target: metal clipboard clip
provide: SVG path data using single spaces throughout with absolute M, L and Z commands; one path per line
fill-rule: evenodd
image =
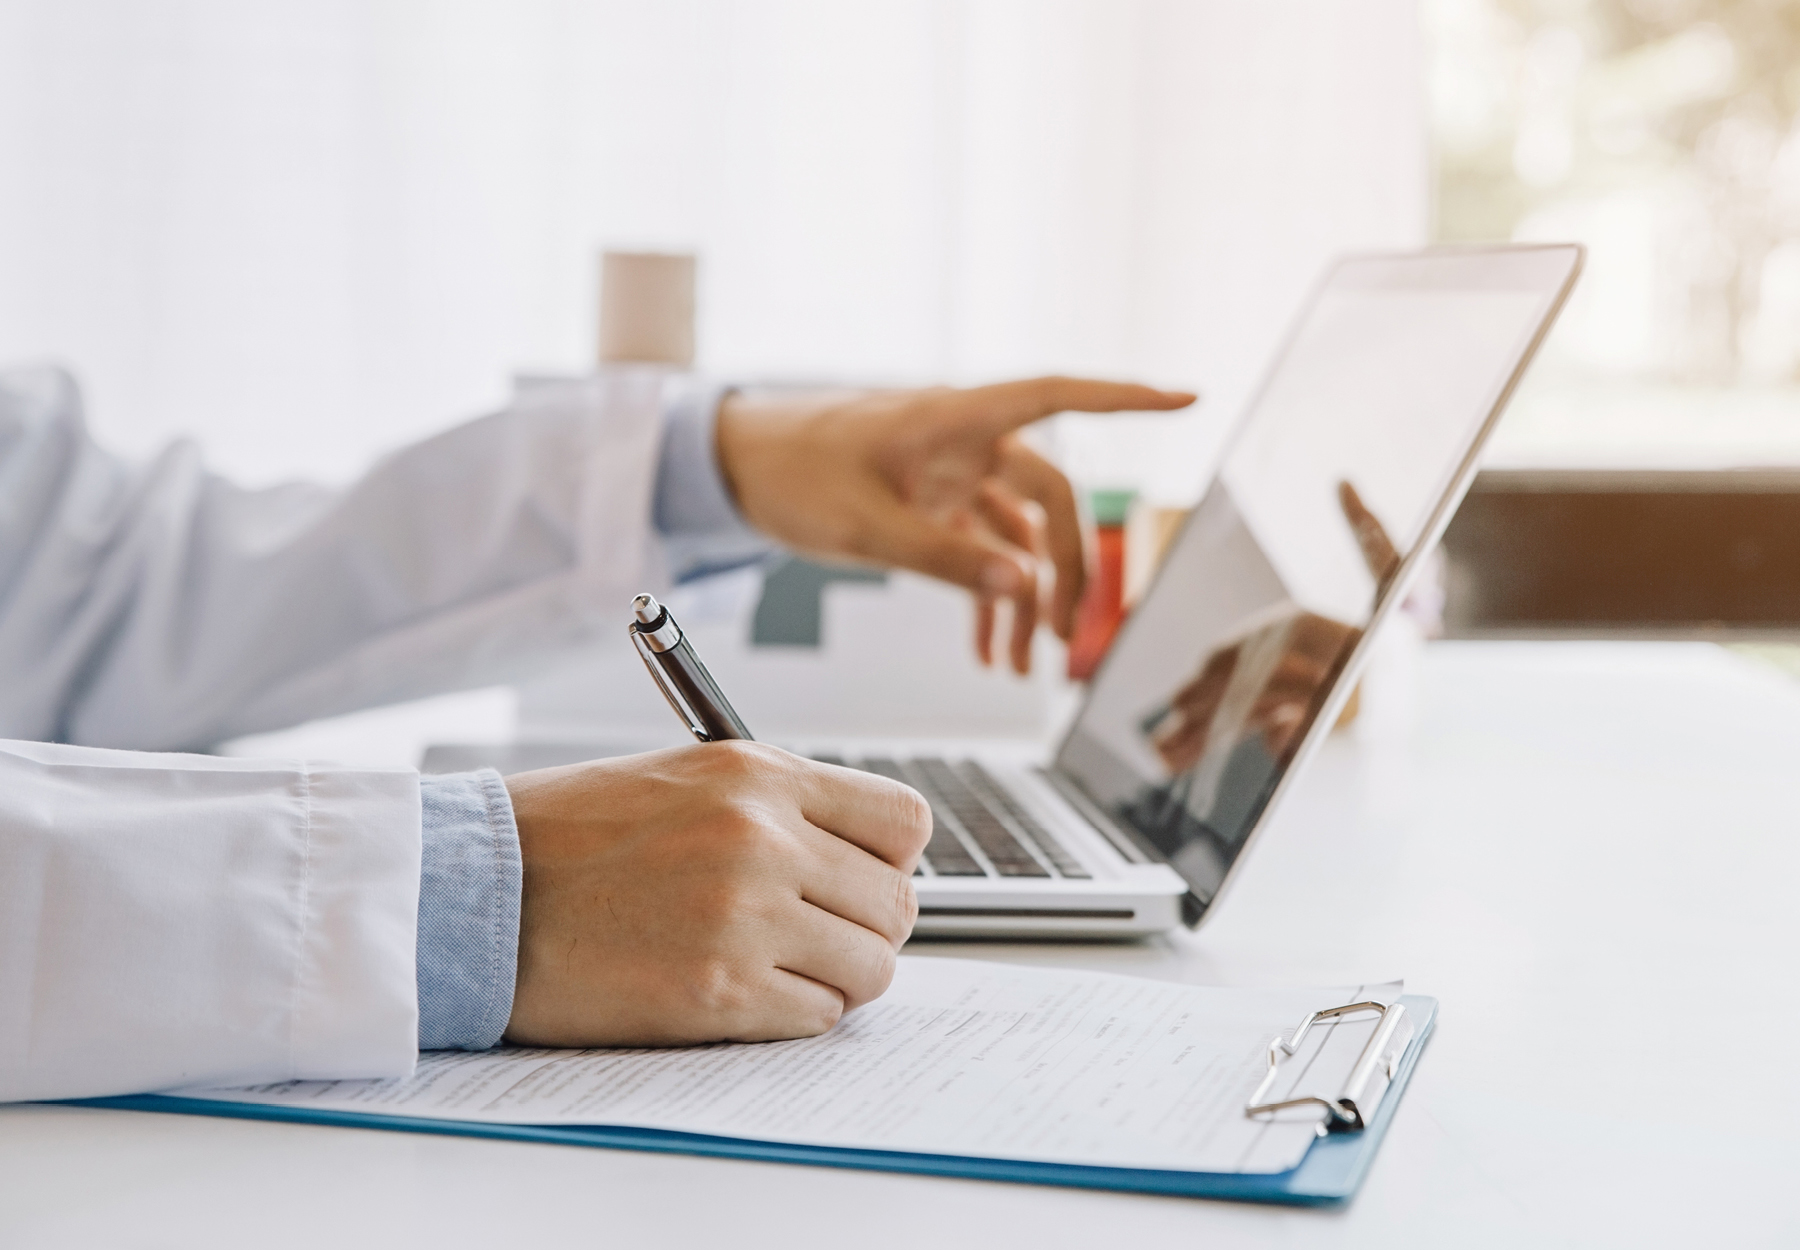
M 1402 1004 L 1365 1001 L 1320 1009 L 1307 1015 L 1288 1041 L 1277 1035 L 1269 1044 L 1267 1071 L 1245 1107 L 1249 1119 L 1300 1106 L 1318 1106 L 1327 1113 L 1318 1133 L 1364 1130 L 1391 1082 L 1401 1058 L 1414 1035 L 1414 1027 Z M 1296 1055 L 1315 1023 L 1365 1012 L 1380 1013 L 1379 1022 L 1336 1099 L 1312 1095 L 1270 1102 L 1264 1101 L 1280 1072 L 1282 1058 Z

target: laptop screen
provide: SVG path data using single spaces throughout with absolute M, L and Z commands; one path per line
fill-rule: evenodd
M 1314 294 L 1223 456 L 1217 476 L 1173 543 L 1156 580 L 1122 627 L 1057 758 L 1057 769 L 1117 822 L 1154 847 L 1190 884 L 1189 923 L 1211 902 L 1357 655 L 1358 645 L 1466 489 L 1477 447 L 1573 278 L 1580 254 L 1573 246 L 1354 258 L 1338 263 Z

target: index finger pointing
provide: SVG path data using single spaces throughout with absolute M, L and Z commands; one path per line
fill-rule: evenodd
M 855 769 L 807 760 L 800 792 L 801 815 L 810 823 L 867 852 L 908 874 L 916 867 L 932 828 L 930 807 L 918 792 L 898 781 Z
M 942 401 L 960 413 L 974 426 L 997 435 L 1061 412 L 1167 411 L 1191 406 L 1198 397 L 1192 392 L 1167 391 L 1138 384 L 1052 376 L 964 389 L 945 394 Z

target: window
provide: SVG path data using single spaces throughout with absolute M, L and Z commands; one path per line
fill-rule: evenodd
M 1795 462 L 1800 452 L 1800 4 L 1754 0 L 1428 0 L 1424 10 L 1430 48 L 1429 95 L 1435 170 L 1435 233 L 1443 241 L 1574 238 L 1589 245 L 1589 263 L 1579 291 L 1493 446 L 1492 463 L 1699 467 Z

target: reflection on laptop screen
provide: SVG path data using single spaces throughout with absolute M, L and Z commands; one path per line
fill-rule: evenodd
M 1187 880 L 1200 907 L 1210 902 L 1324 705 L 1400 565 L 1425 539 L 1441 500 L 1464 476 L 1464 464 L 1573 267 L 1573 249 L 1350 259 L 1336 269 L 1312 302 L 1226 454 L 1217 477 L 1176 541 L 1152 589 L 1121 630 L 1056 764 L 1106 811 L 1153 844 Z

